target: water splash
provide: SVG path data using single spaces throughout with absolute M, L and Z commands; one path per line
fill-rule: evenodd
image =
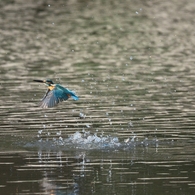
M 114 136 L 101 134 L 97 132 L 98 133 L 92 133 L 88 131 L 83 130 L 82 132 L 78 132 L 78 131 L 71 135 L 67 138 L 63 138 L 60 131 L 55 134 L 57 135 L 53 137 L 50 133 L 46 133 L 47 137 L 42 137 L 42 129 L 37 137 L 40 139 L 37 141 L 33 141 L 24 145 L 27 147 L 38 147 L 44 149 L 44 148 L 51 149 L 55 149 L 59 147 L 63 150 L 70 149 L 79 149 L 92 150 L 96 149 L 98 150 L 102 149 L 121 150 L 128 150 L 138 146 L 142 146 L 147 147 L 150 145 L 155 145 L 157 148 L 159 144 L 159 140 L 157 138 L 152 140 L 147 138 L 147 137 L 143 139 L 138 138 L 136 134 L 132 132 L 132 135 L 123 140 L 119 140 L 119 138 Z
M 94 134 L 90 133 L 90 131 L 83 131 L 81 132 L 76 132 L 68 138 L 62 139 L 64 138 L 57 139 L 55 138 L 53 139 L 56 145 L 67 146 L 69 146 L 73 148 L 88 149 L 99 149 L 112 148 L 116 148 L 120 146 L 121 144 L 118 139 L 117 137 L 113 137 L 108 135 L 106 136 L 100 135 L 99 137 L 96 133 Z

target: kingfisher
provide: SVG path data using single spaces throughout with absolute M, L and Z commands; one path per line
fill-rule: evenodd
M 64 101 L 65 101 L 69 98 L 71 98 L 75 100 L 77 100 L 79 99 L 77 95 L 72 91 L 67 88 L 66 88 L 59 84 L 55 84 L 52 80 L 48 79 L 46 80 L 34 80 L 32 81 L 43 83 L 46 85 L 47 85 L 48 89 L 47 89 L 46 93 L 42 99 L 40 103 L 40 107 L 45 108 L 50 108 L 56 106 L 59 102 Z

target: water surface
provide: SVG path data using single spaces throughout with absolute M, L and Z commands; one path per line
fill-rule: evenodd
M 193 1 L 134 1 L 115 2 L 111 1 L 38 1 L 40 2 L 16 0 L 1 2 L 0 22 L 1 26 L 0 31 L 0 89 L 1 93 L 0 102 L 0 194 L 98 194 L 131 194 L 135 195 L 144 194 L 167 194 L 174 195 L 194 194 L 195 182 L 195 168 L 194 97 L 195 93 L 194 88 L 194 64 L 195 60 L 194 17 L 195 5 Z M 46 89 L 44 85 L 32 82 L 33 79 L 44 79 L 49 78 L 75 91 L 80 96 L 80 101 L 69 100 L 52 109 L 42 109 L 38 107 L 38 103 L 44 94 Z

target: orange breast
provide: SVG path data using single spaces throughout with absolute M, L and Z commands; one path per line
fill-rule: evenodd
M 52 90 L 56 87 L 54 86 L 49 86 L 48 88 L 51 90 Z

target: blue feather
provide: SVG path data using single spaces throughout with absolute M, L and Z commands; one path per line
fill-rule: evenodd
M 56 84 L 55 89 L 54 88 L 56 96 L 59 97 L 61 98 L 59 99 L 66 100 L 70 97 L 71 97 L 75 100 L 78 100 L 79 99 L 77 95 L 76 97 L 76 94 L 72 91 L 67 88 L 65 88 L 62 86 L 58 84 Z

